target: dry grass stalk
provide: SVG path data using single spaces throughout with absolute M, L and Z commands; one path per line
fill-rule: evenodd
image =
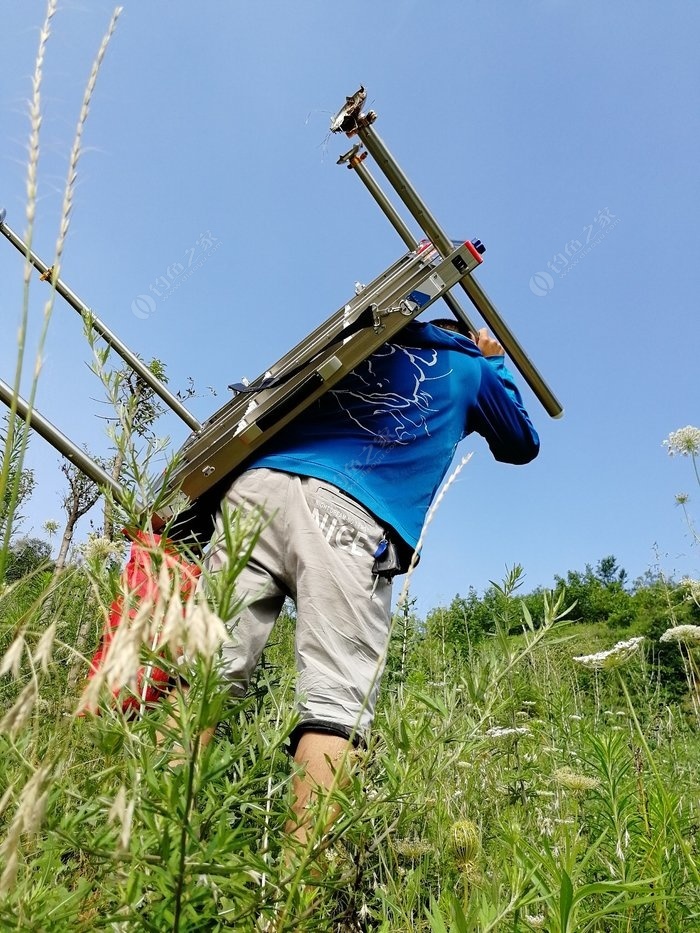
M 0 677 L 11 671 L 14 679 L 19 677 L 22 655 L 25 642 L 23 633 L 17 636 L 8 649 L 0 662 Z
M 38 689 L 36 681 L 32 679 L 24 687 L 13 705 L 0 722 L 0 732 L 9 733 L 12 737 L 21 730 L 30 716 L 38 696 Z
M 14 885 L 19 865 L 19 845 L 22 835 L 36 833 L 41 825 L 48 795 L 50 771 L 48 767 L 42 767 L 34 772 L 23 788 L 13 820 L 7 835 L 0 846 L 0 857 L 6 863 L 0 881 L 0 896 L 5 895 Z

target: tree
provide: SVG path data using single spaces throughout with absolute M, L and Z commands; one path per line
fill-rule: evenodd
M 0 464 L 0 540 L 11 539 L 21 524 L 23 517 L 19 511 L 22 506 L 32 496 L 36 483 L 33 470 L 21 468 L 22 452 L 22 433 L 16 429 L 16 424 L 10 431 L 10 416 L 7 412 L 4 417 L 6 428 L 0 431 L 0 448 L 2 452 L 2 460 Z
M 50 569 L 49 563 L 51 552 L 51 547 L 50 543 L 37 538 L 24 537 L 16 540 L 8 550 L 4 576 L 6 582 L 12 583 L 34 572 L 46 564 L 46 569 Z
M 466 597 L 457 594 L 448 606 L 431 610 L 426 616 L 426 633 L 428 637 L 436 639 L 439 644 L 452 646 L 461 657 L 468 658 L 474 646 L 495 629 L 497 595 L 494 587 L 490 586 L 481 599 L 474 587 L 470 587 Z
M 605 587 L 613 587 L 616 585 L 623 586 L 627 578 L 627 572 L 618 566 L 616 558 L 612 555 L 608 555 L 600 560 L 596 566 L 595 575 Z
M 59 551 L 55 564 L 54 572 L 58 574 L 65 564 L 69 548 L 72 542 L 76 525 L 79 519 L 87 513 L 96 503 L 101 493 L 100 489 L 93 480 L 83 474 L 76 465 L 65 459 L 60 468 L 68 480 L 68 491 L 64 494 L 61 505 L 67 516 Z
M 568 570 L 566 578 L 555 576 L 557 588 L 565 587 L 567 595 L 567 603 L 576 603 L 573 613 L 573 619 L 589 623 L 606 622 L 612 626 L 628 626 L 632 621 L 634 615 L 630 594 L 624 587 L 627 576 L 626 571 L 618 566 L 616 559 L 612 554 L 598 561 L 594 570 L 590 563 L 586 565 L 584 572 Z

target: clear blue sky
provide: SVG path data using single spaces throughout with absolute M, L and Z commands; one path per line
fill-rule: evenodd
M 366 281 L 400 255 L 404 247 L 356 178 L 334 163 L 348 141 L 327 134 L 330 117 L 361 82 L 380 118 L 376 128 L 442 223 L 455 237 L 479 236 L 489 248 L 478 277 L 566 406 L 565 419 L 552 422 L 526 388 L 524 394 L 543 441 L 539 459 L 525 468 L 495 464 L 480 438 L 466 440 L 461 452 L 475 452 L 429 530 L 423 560 L 412 585 L 421 610 L 502 577 L 506 564 L 523 563 L 530 588 L 612 552 L 633 577 L 656 563 L 655 545 L 665 570 L 698 575 L 698 553 L 691 548 L 673 494 L 694 488 L 689 462 L 669 459 L 661 445 L 670 430 L 700 422 L 697 357 L 700 335 L 697 294 L 700 59 L 697 54 L 700 8 L 695 1 L 507 0 L 497 4 L 444 0 L 429 7 L 424 3 L 172 3 L 127 1 L 98 83 L 88 124 L 63 277 L 134 350 L 166 361 L 173 388 L 192 377 L 203 394 L 190 405 L 202 420 L 226 400 L 229 381 L 255 376 L 348 299 L 356 279 Z M 113 7 L 107 2 L 64 0 L 55 21 L 46 64 L 36 250 L 49 258 L 53 249 L 70 146 L 86 77 Z M 28 99 L 43 3 L 2 6 L 3 79 L 0 88 L 0 200 L 10 225 L 23 234 Z M 37 407 L 74 439 L 106 453 L 98 385 L 85 366 L 88 354 L 77 315 L 59 300 L 51 326 Z M 22 279 L 22 259 L 4 240 L 0 245 L 0 374 L 11 382 Z M 58 456 L 37 437 L 29 455 L 39 481 L 25 528 L 37 532 L 46 518 L 60 519 Z M 218 246 L 189 280 L 137 317 L 133 304 L 176 262 L 187 263 L 208 231 Z M 564 274 L 558 256 L 571 240 L 596 245 Z M 187 430 L 173 417 L 162 427 L 179 447 Z M 35 283 L 31 314 L 38 319 L 46 292 Z M 599 235 L 601 210 L 616 220 Z

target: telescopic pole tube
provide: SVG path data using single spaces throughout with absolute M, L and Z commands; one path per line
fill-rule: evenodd
M 468 275 L 459 283 L 493 332 L 521 374 L 551 417 L 557 418 L 563 414 L 563 408 L 532 362 L 522 349 L 514 335 L 493 304 L 473 276 Z M 378 135 L 366 122 L 357 128 L 358 135 L 415 220 L 444 258 L 452 249 L 452 243 L 435 218 L 423 202 Z
M 0 399 L 10 410 L 14 407 L 19 417 L 81 471 L 98 485 L 109 489 L 120 504 L 124 506 L 130 503 L 123 487 L 98 464 L 64 435 L 35 409 L 30 409 L 28 404 L 21 396 L 15 396 L 10 386 L 0 378 Z M 142 506 L 137 505 L 138 510 L 142 510 Z
M 61 279 L 56 278 L 54 288 L 80 315 L 130 367 L 163 401 L 174 412 L 185 422 L 192 431 L 200 432 L 202 425 L 165 386 L 129 348 L 102 322 L 93 313 Z M 0 212 L 0 231 L 30 262 L 39 272 L 50 280 L 51 270 L 24 242 L 12 229 L 2 222 L 2 212 Z
M 407 247 L 412 250 L 418 246 L 418 242 L 374 177 L 364 163 L 363 159 L 354 152 L 347 159 L 348 166 L 353 169 L 379 206 Z M 451 293 L 447 292 L 442 298 L 455 316 L 473 333 L 478 332 L 465 312 Z

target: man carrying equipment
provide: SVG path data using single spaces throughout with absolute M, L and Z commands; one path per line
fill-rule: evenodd
M 371 725 L 390 632 L 392 576 L 407 570 L 429 506 L 448 470 L 459 442 L 472 431 L 484 436 L 496 460 L 523 465 L 538 455 L 539 439 L 504 360 L 502 346 L 484 330 L 467 336 L 455 320 L 410 323 L 264 445 L 225 495 L 230 509 L 260 509 L 267 520 L 250 560 L 236 581 L 237 594 L 246 599 L 246 607 L 238 617 L 225 621 L 231 638 L 222 648 L 221 669 L 234 694 L 243 696 L 287 595 L 296 602 L 297 704 L 300 720 L 292 735 L 291 751 L 301 770 L 294 780 L 296 822 L 287 828 L 302 842 L 308 835 L 307 807 L 314 794 L 332 786 L 336 767 L 352 744 L 363 742 Z M 220 515 L 207 565 L 213 573 L 226 564 Z

